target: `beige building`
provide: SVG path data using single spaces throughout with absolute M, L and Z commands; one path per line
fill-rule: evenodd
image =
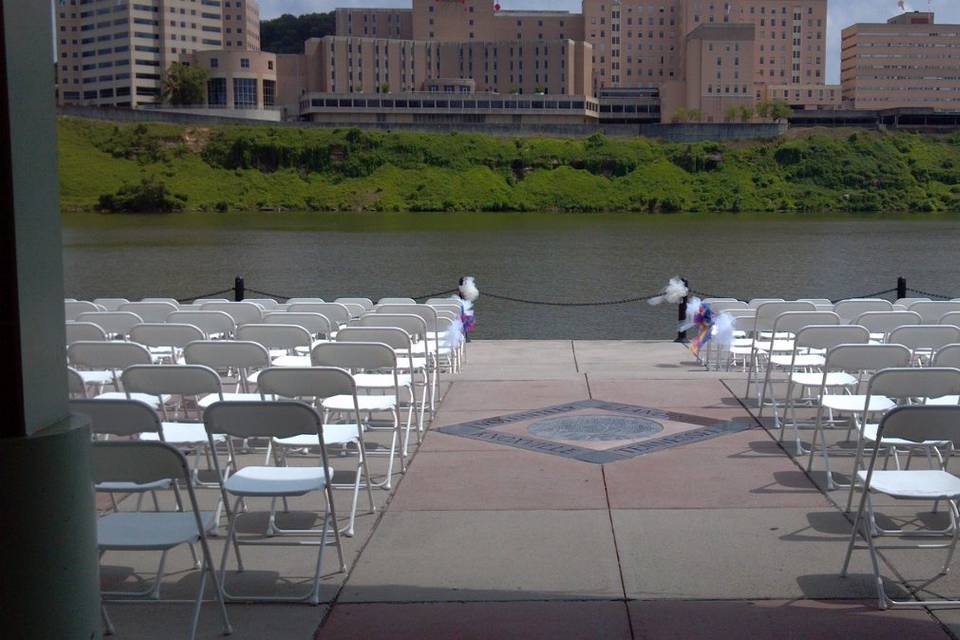
M 929 12 L 912 12 L 899 15 L 882 24 L 857 23 L 843 30 L 842 35 L 841 78 L 843 103 L 858 109 L 879 109 L 911 107 L 948 110 L 960 110 L 960 25 L 935 24 L 934 14 Z
M 779 100 L 787 103 L 796 110 L 839 110 L 843 108 L 841 85 L 812 84 L 790 85 L 785 84 L 781 85 L 766 85 L 763 100 Z
M 207 69 L 208 75 L 205 105 L 212 109 L 260 110 L 273 108 L 279 104 L 277 97 L 277 62 L 275 54 L 257 51 L 233 50 L 197 51 L 185 57 L 184 61 Z
M 158 102 L 161 93 L 163 72 L 171 64 L 199 52 L 214 50 L 259 51 L 259 9 L 256 0 L 64 0 L 56 10 L 58 103 L 103 106 L 135 107 L 141 104 Z

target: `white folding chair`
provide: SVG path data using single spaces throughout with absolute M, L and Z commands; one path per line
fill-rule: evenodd
M 130 366 L 152 364 L 153 358 L 146 347 L 132 342 L 77 341 L 67 346 L 67 358 L 70 365 L 77 369 L 86 384 L 94 388 L 97 399 L 124 399 L 128 397 L 121 384 L 120 372 Z M 132 398 L 145 402 L 155 408 L 159 408 L 159 401 L 150 395 L 134 394 Z M 114 391 L 104 392 L 104 388 L 109 385 L 113 387 Z
M 920 324 L 921 319 L 918 313 L 907 311 L 870 311 L 860 315 L 853 323 L 867 328 L 870 332 L 871 340 L 880 343 L 886 342 L 890 333 L 899 327 Z
M 757 309 L 761 306 L 768 303 L 779 302 L 784 302 L 785 300 L 781 298 L 753 298 L 748 303 L 748 308 Z
M 66 345 L 79 341 L 106 341 L 107 337 L 106 333 L 100 326 L 90 322 L 65 322 Z
M 235 500 L 232 508 L 228 508 L 229 527 L 220 567 L 222 577 L 225 573 L 229 550 L 233 548 L 240 572 L 246 570 L 239 550 L 242 546 L 318 546 L 318 554 L 310 591 L 297 599 L 274 596 L 231 595 L 223 584 L 224 594 L 227 598 L 245 601 L 307 601 L 318 605 L 323 554 L 330 528 L 339 559 L 339 572 L 346 570 L 331 483 L 333 471 L 328 461 L 325 447 L 319 447 L 321 467 L 291 466 L 248 466 L 238 469 L 221 484 L 224 504 L 233 496 Z M 206 409 L 204 419 L 213 446 L 213 434 L 223 434 L 241 439 L 258 438 L 282 439 L 305 435 L 315 436 L 318 442 L 324 442 L 323 423 L 317 411 L 304 403 L 295 401 L 217 402 Z M 289 530 L 279 527 L 276 511 L 276 500 L 300 497 L 318 492 L 324 496 L 322 523 L 319 540 L 305 539 L 317 535 L 316 529 Z M 255 539 L 240 539 L 237 534 L 239 519 L 244 515 L 239 508 L 248 500 L 270 498 L 269 518 L 262 537 Z M 353 388 L 349 373 L 329 369 L 321 393 L 337 394 Z M 218 457 L 214 456 L 214 462 L 221 477 Z M 299 539 L 284 542 L 284 536 L 293 536 Z
M 755 307 L 752 300 L 750 306 L 756 310 L 748 355 L 748 374 L 744 399 L 749 398 L 754 375 L 763 373 L 762 366 L 765 362 L 766 352 L 772 345 L 770 341 L 783 338 L 787 336 L 775 336 L 771 333 L 777 318 L 783 313 L 798 311 L 816 312 L 816 308 L 812 303 L 800 302 L 768 301 L 762 303 Z M 736 353 L 741 350 L 735 347 Z
M 151 298 L 144 298 L 139 302 L 150 303 L 165 303 L 173 305 L 175 307 L 179 308 L 180 302 L 176 299 L 172 298 L 156 297 Z
M 295 312 L 286 311 L 282 312 L 270 312 L 264 315 L 263 324 L 276 324 L 293 325 L 301 327 L 308 331 L 312 339 L 317 340 L 327 340 L 335 331 L 330 320 L 323 315 L 319 313 Z
M 262 322 L 263 310 L 259 305 L 248 302 L 213 302 L 201 304 L 201 311 L 221 311 L 228 314 L 234 321 L 237 327 L 247 324 L 257 324 Z
M 844 323 L 850 323 L 863 314 L 869 312 L 889 312 L 893 311 L 893 306 L 891 302 L 881 299 L 848 299 L 837 302 L 834 306 L 834 310 Z
M 258 305 L 266 312 L 277 310 L 279 308 L 279 304 L 276 300 L 267 298 L 245 298 L 243 302 L 250 302 Z
M 404 330 L 410 337 L 412 342 L 412 371 L 414 384 L 423 387 L 419 399 L 424 406 L 423 411 L 428 406 L 432 416 L 435 408 L 435 401 L 434 370 L 428 348 L 427 331 L 427 324 L 421 316 L 410 314 L 391 314 L 369 313 L 355 320 L 351 326 L 364 327 L 397 328 Z M 422 380 L 417 380 L 417 374 L 422 374 Z M 398 351 L 398 356 L 403 357 L 403 353 Z M 405 363 L 400 362 L 401 370 Z
M 287 306 L 291 305 L 305 303 L 325 303 L 325 300 L 323 298 L 315 297 L 297 297 L 293 298 L 289 298 L 287 301 Z
M 200 298 L 193 300 L 192 305 L 202 306 L 203 304 L 212 303 L 223 303 L 230 302 L 230 300 L 223 298 Z
M 389 304 L 416 304 L 415 300 L 411 298 L 395 297 L 386 297 L 378 300 L 376 307 L 379 306 Z
M 892 607 L 931 607 L 960 605 L 960 600 L 895 600 L 886 593 L 877 550 L 894 548 L 933 549 L 947 549 L 947 556 L 940 573 L 945 574 L 949 570 L 960 534 L 960 513 L 957 502 L 960 497 L 960 478 L 943 469 L 907 470 L 882 470 L 877 468 L 880 448 L 875 446 L 866 470 L 857 471 L 857 481 L 862 492 L 840 576 L 846 577 L 854 549 L 868 549 L 872 563 L 880 610 Z M 922 530 L 911 532 L 914 537 L 920 537 L 919 543 L 914 545 L 877 545 L 877 531 L 871 526 L 872 494 L 881 494 L 905 501 L 944 501 L 949 507 L 950 539 L 939 543 L 924 535 Z M 928 441 L 946 441 L 954 445 L 960 441 L 960 406 L 905 406 L 891 410 L 880 422 L 877 432 L 878 439 L 898 439 L 916 443 Z M 865 547 L 856 543 L 859 534 L 865 542 Z M 929 532 L 941 537 L 943 532 Z
M 83 378 L 77 370 L 69 366 L 67 369 L 68 393 L 71 399 L 81 398 L 86 398 L 87 395 L 86 384 Z
M 144 322 L 143 318 L 135 313 L 123 311 L 112 312 L 101 311 L 97 312 L 84 313 L 77 316 L 75 322 L 90 323 L 95 324 L 103 329 L 108 338 L 114 338 L 127 339 L 130 329 L 135 326 Z
M 203 332 L 206 339 L 221 338 L 228 338 L 234 335 L 236 328 L 236 321 L 226 312 L 213 310 L 187 311 L 182 310 L 170 314 L 167 319 L 167 323 L 186 324 L 195 326 Z
M 928 301 L 918 301 L 909 305 L 909 310 L 918 313 L 922 319 L 922 324 L 938 324 L 945 314 L 960 311 L 960 302 L 946 301 Z
M 191 342 L 204 340 L 205 335 L 198 327 L 187 324 L 160 323 L 156 324 L 142 324 L 134 326 L 130 331 L 130 340 L 146 346 L 158 361 L 165 361 L 171 364 L 177 363 L 181 358 L 183 348 Z
M 179 310 L 179 305 L 174 303 L 173 302 L 132 302 L 121 305 L 118 311 L 123 311 L 135 313 L 142 318 L 144 323 L 165 323 L 170 314 Z
M 926 302 L 930 301 L 930 298 L 916 297 L 910 297 L 906 298 L 900 298 L 896 300 L 894 304 L 903 306 L 909 308 L 909 306 L 916 302 Z
M 351 321 L 351 315 L 349 310 L 344 304 L 336 303 L 324 303 L 320 302 L 300 303 L 290 303 L 287 308 L 287 311 L 293 313 L 318 313 L 326 317 L 332 324 L 334 331 L 340 326 L 345 325 Z
M 406 424 L 401 420 L 400 411 L 399 377 L 396 352 L 388 345 L 381 343 L 363 343 L 339 342 L 318 344 L 311 353 L 312 365 L 316 367 L 335 367 L 350 371 L 352 375 L 367 374 L 384 374 L 391 377 L 392 385 L 374 388 L 366 387 L 367 393 L 358 393 L 354 378 L 355 391 L 353 395 L 345 394 L 325 398 L 321 404 L 324 410 L 334 414 L 348 415 L 356 408 L 359 414 L 368 416 L 365 427 L 369 430 L 391 431 L 391 442 L 388 453 L 388 468 L 384 482 L 377 484 L 387 490 L 392 487 L 394 457 L 400 456 L 401 473 L 406 472 L 406 459 L 407 441 L 412 420 L 412 410 L 408 411 Z M 372 417 L 376 414 L 388 414 L 390 418 L 386 426 L 379 425 Z M 372 455 L 380 452 L 369 448 L 364 454 Z
M 92 302 L 72 300 L 64 302 L 65 318 L 66 321 L 76 321 L 81 314 L 105 311 L 105 308 Z
M 949 344 L 960 342 L 960 328 L 950 325 L 909 325 L 900 327 L 889 333 L 888 342 L 892 344 L 901 344 L 910 349 L 913 354 L 915 363 L 921 365 L 929 361 L 937 350 Z
M 121 305 L 130 302 L 128 299 L 122 298 L 98 298 L 93 300 L 93 303 L 101 307 L 107 311 L 118 311 Z
M 828 491 L 837 487 L 831 470 L 830 453 L 831 448 L 827 441 L 826 429 L 846 424 L 847 440 L 855 428 L 859 432 L 861 422 L 868 420 L 870 415 L 881 414 L 896 406 L 892 400 L 877 396 L 867 399 L 860 388 L 865 379 L 877 371 L 888 368 L 900 368 L 910 366 L 911 352 L 904 345 L 892 344 L 841 344 L 829 350 L 823 367 L 813 436 L 809 452 L 807 471 L 811 471 L 817 448 L 817 438 L 821 435 L 823 444 L 820 450 L 824 461 Z M 837 419 L 837 415 L 845 416 L 842 421 Z
M 200 399 L 198 407 L 205 408 L 217 401 L 255 401 L 261 399 L 260 394 L 251 392 L 248 384 L 250 379 L 255 377 L 258 372 L 270 366 L 270 357 L 266 347 L 254 342 L 215 340 L 217 341 L 201 341 L 190 343 L 184 348 L 183 357 L 186 364 L 193 364 L 206 366 L 221 373 L 221 384 L 229 384 L 223 379 L 233 380 L 236 385 L 234 392 L 211 393 Z
M 342 297 L 334 300 L 334 302 L 346 305 L 360 305 L 365 312 L 373 310 L 374 304 L 371 299 L 362 297 Z
M 365 487 L 369 502 L 369 513 L 376 512 L 372 492 L 372 477 L 369 471 L 364 436 L 365 425 L 362 421 L 355 388 L 352 395 L 353 405 L 349 411 L 341 411 L 339 415 L 350 415 L 346 423 L 333 424 L 325 419 L 323 447 L 338 446 L 345 453 L 351 444 L 357 448 L 357 462 L 353 483 L 337 483 L 335 470 L 331 478 L 333 489 L 351 489 L 353 493 L 351 510 L 347 527 L 341 531 L 344 535 L 353 536 L 361 479 Z M 329 397 L 324 394 L 331 376 L 329 368 L 321 367 L 304 368 L 270 368 L 260 372 L 257 383 L 263 400 L 268 400 L 267 396 L 304 401 L 319 410 L 323 411 L 322 402 Z M 286 438 L 272 438 L 271 449 L 278 466 L 286 466 L 288 452 L 295 449 L 315 449 L 322 446 L 316 434 L 308 433 Z M 342 391 L 343 385 L 338 374 L 333 392 Z
M 185 457 L 173 447 L 161 442 L 122 441 L 118 442 L 94 442 L 91 449 L 94 482 L 98 484 L 109 483 L 131 483 L 141 485 L 164 481 L 182 482 L 186 486 L 191 511 L 109 512 L 97 520 L 97 542 L 101 557 L 107 552 L 156 551 L 166 552 L 183 544 L 200 544 L 202 555 L 200 575 L 188 639 L 195 639 L 207 579 L 212 580 L 215 599 L 218 604 L 225 634 L 232 633 L 224 602 L 221 583 L 215 570 L 206 535 L 218 529 L 216 512 L 201 511 L 190 479 L 190 473 Z M 114 633 L 112 624 L 104 608 L 102 612 L 109 633 Z M 162 565 L 157 580 L 162 577 Z M 130 596 L 116 599 L 130 600 Z
M 297 350 L 309 352 L 313 345 L 313 340 L 310 332 L 301 326 L 289 324 L 249 324 L 238 327 L 237 334 L 238 340 L 255 342 L 264 346 L 270 353 L 273 366 L 301 367 L 309 365 L 309 355 L 298 355 Z
M 949 312 L 943 315 L 937 324 L 944 325 L 960 326 L 960 311 L 956 311 L 952 312 Z M 918 322 L 913 324 L 919 324 Z

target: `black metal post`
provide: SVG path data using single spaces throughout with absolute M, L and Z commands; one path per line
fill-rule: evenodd
M 245 286 L 243 277 L 237 276 L 235 279 L 234 289 L 235 301 L 243 301 L 245 296 Z
M 898 277 L 897 284 L 897 299 L 902 299 L 907 297 L 907 290 L 906 279 L 903 277 Z
M 678 307 L 678 327 L 683 325 L 686 321 L 687 315 L 687 304 L 688 306 L 689 294 L 683 298 Z M 675 341 L 677 343 L 685 344 L 687 341 L 687 331 L 678 329 L 677 337 Z M 684 278 L 683 281 L 685 287 L 689 288 L 689 281 Z

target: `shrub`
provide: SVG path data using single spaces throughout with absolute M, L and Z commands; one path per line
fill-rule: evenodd
M 126 183 L 114 194 L 102 194 L 98 200 L 98 210 L 112 212 L 149 213 L 166 213 L 183 210 L 186 196 L 172 194 L 164 182 L 151 178 L 143 178 L 139 183 L 133 184 Z

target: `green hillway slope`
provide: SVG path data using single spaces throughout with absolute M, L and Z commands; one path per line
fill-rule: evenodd
M 843 130 L 795 130 L 782 139 L 737 143 L 668 144 L 641 138 L 608 138 L 599 134 L 583 139 L 500 137 L 458 133 L 434 134 L 256 126 L 191 127 L 165 124 L 115 124 L 63 117 L 59 122 L 61 201 L 64 210 L 93 210 L 103 207 L 149 210 L 153 192 L 164 192 L 168 205 L 155 208 L 212 211 L 275 209 L 331 211 L 849 211 L 960 211 L 960 134 L 941 136 Z M 100 196 L 139 191 L 141 183 L 152 186 L 151 195 L 122 206 Z

